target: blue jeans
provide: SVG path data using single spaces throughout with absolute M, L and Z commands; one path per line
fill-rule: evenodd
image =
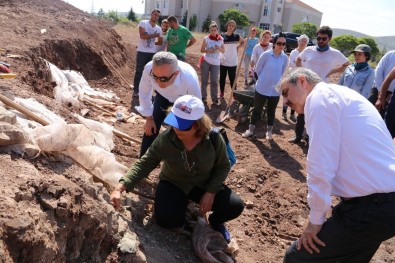
M 187 207 L 189 200 L 199 204 L 200 200 L 206 191 L 196 186 L 192 189 L 190 193 L 186 194 L 179 188 L 170 182 L 161 180 L 158 185 L 155 195 L 155 204 L 154 206 L 156 223 L 161 227 L 168 228 L 182 227 L 185 223 Z M 213 212 L 209 217 L 210 224 L 220 224 L 238 217 L 242 212 L 244 208 L 243 202 L 238 195 L 235 194 L 231 189 L 224 185 L 223 188 L 216 193 L 212 207 Z
M 153 114 L 153 118 L 156 126 L 157 132 L 152 134 L 153 135 L 149 136 L 144 133 L 142 141 L 142 143 L 140 151 L 140 158 L 144 155 L 150 146 L 159 134 L 160 129 L 167 114 L 166 110 L 171 106 L 174 104 L 170 102 L 170 101 L 158 93 L 156 93 L 156 95 L 154 99 Z
M 320 249 L 320 253 L 309 254 L 303 247 L 299 252 L 296 248 L 298 240 L 296 241 L 287 249 L 283 263 L 331 263 L 335 262 L 340 263 L 368 263 L 379 247 L 382 242 L 395 236 L 395 209 L 394 192 L 393 195 L 392 201 L 385 202 L 359 203 L 352 203 L 353 198 L 349 201 L 341 201 L 338 205 L 333 208 L 332 215 L 323 225 L 321 230 L 318 234 L 317 237 L 325 243 L 326 247 L 316 246 Z
M 143 71 L 146 64 L 151 61 L 155 53 L 149 53 L 137 51 L 136 60 L 136 66 L 134 82 L 134 90 L 137 94 L 139 91 L 139 87 L 140 81 L 142 77 Z

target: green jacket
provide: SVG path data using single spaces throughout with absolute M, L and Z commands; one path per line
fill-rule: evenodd
M 190 152 L 186 152 L 182 142 L 178 138 L 172 128 L 169 128 L 160 134 L 152 144 L 144 156 L 132 166 L 126 174 L 120 179 L 120 183 L 124 184 L 127 190 L 133 189 L 136 184 L 142 179 L 148 176 L 150 172 L 156 168 L 162 160 L 163 162 L 162 168 L 159 176 L 160 180 L 169 181 L 181 189 L 187 195 L 194 186 L 198 186 L 208 192 L 215 193 L 219 191 L 230 170 L 230 165 L 226 150 L 225 142 L 220 134 L 216 134 L 218 137 L 215 147 L 209 139 L 209 133 L 207 133 L 204 139 Z M 186 155 L 188 160 L 186 161 Z

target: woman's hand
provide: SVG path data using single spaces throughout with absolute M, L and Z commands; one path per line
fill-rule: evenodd
M 111 203 L 117 211 L 120 207 L 120 203 L 121 197 L 122 192 L 125 190 L 125 186 L 122 184 L 118 184 L 118 185 L 115 190 L 111 193 L 110 198 Z
M 207 212 L 211 211 L 213 202 L 214 201 L 215 193 L 206 192 L 202 197 L 199 204 L 199 212 L 202 217 L 204 217 L 205 216 Z

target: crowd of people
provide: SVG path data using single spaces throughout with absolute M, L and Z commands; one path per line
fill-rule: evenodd
M 316 34 L 317 45 L 306 47 L 310 37 L 304 34 L 297 38 L 298 46 L 289 56 L 285 53 L 286 39 L 280 32 L 269 42 L 272 33 L 266 29 L 257 38 L 257 30 L 254 26 L 245 39 L 235 32 L 237 25 L 233 19 L 225 24 L 226 32 L 220 34 L 217 22 L 209 24 L 209 34 L 203 39 L 201 47 L 202 56 L 199 61 L 201 80 L 193 67 L 186 62 L 186 50 L 196 42 L 196 38 L 172 16 L 162 21 L 160 28 L 157 23 L 161 11 L 154 9 L 149 20 L 142 20 L 139 24 L 139 38 L 136 59 L 137 63 L 134 84 L 134 95 L 139 96 L 139 105 L 136 109 L 146 120 L 139 160 L 132 166 L 111 195 L 111 202 L 116 207 L 120 206 L 121 192 L 130 190 L 162 162 L 154 205 L 156 224 L 166 228 L 185 228 L 187 223 L 185 216 L 189 200 L 197 203 L 201 217 L 206 217 L 213 230 L 220 232 L 228 243 L 232 237 L 224 223 L 239 216 L 244 208 L 243 200 L 224 183 L 231 169 L 224 141 L 219 135 L 215 144 L 209 139 L 213 124 L 205 112 L 208 94 L 207 88 L 210 81 L 210 99 L 216 106 L 224 96 L 227 75 L 231 86 L 235 88 L 239 49 L 245 46 L 244 69 L 245 84 L 255 86 L 254 108 L 248 128 L 241 136 L 246 138 L 254 135 L 264 107 L 267 113 L 266 139 L 273 140 L 273 130 L 276 108 L 283 95 L 282 119 L 287 120 L 287 108 L 291 108 L 290 120 L 296 121 L 295 136 L 288 141 L 298 143 L 303 139 L 309 143 L 307 166 L 308 203 L 310 208 L 309 222 L 300 238 L 286 250 L 284 262 L 369 262 L 381 243 L 395 235 L 395 148 L 392 140 L 395 136 L 395 100 L 393 94 L 395 83 L 395 51 L 388 52 L 380 61 L 375 70 L 370 67 L 371 49 L 367 44 L 359 44 L 352 52 L 355 62 L 351 64 L 347 57 L 329 45 L 332 38 L 332 29 L 327 26 L 320 27 Z M 332 208 L 332 216 L 326 217 L 327 212 L 331 209 L 331 194 L 341 198 L 340 203 Z M 335 73 L 342 73 L 338 84 L 331 83 L 330 76 Z M 167 129 L 160 133 L 163 122 L 167 125 Z

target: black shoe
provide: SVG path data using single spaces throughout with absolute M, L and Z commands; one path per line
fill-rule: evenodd
M 302 139 L 303 138 L 299 136 L 295 136 L 295 137 L 289 139 L 288 142 L 298 144 L 296 143 L 300 143 Z
M 248 84 L 249 86 L 250 84 L 250 86 L 255 84 L 257 82 L 255 80 L 251 80 Z

